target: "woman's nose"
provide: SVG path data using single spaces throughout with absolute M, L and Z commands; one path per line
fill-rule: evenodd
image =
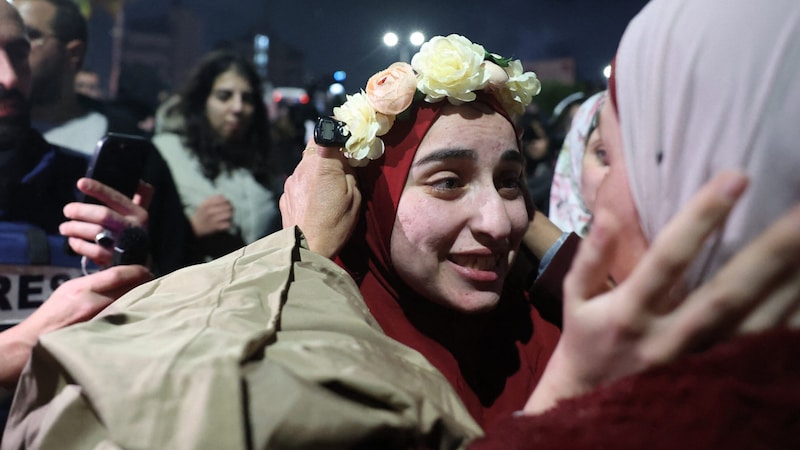
M 233 112 L 238 113 L 242 111 L 243 109 L 244 102 L 241 94 L 236 94 L 231 97 L 230 104 L 230 108 Z
M 492 189 L 491 192 L 481 195 L 476 198 L 475 212 L 471 222 L 471 227 L 474 232 L 486 235 L 496 240 L 503 240 L 508 238 L 512 230 L 512 222 L 507 207 L 506 203 L 496 190 Z

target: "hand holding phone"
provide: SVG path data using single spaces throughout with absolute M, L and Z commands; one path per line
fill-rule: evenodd
M 157 151 L 149 140 L 137 136 L 110 133 L 99 141 L 87 169 L 86 176 L 116 191 L 132 200 L 138 189 L 150 151 Z M 62 226 L 69 228 L 66 232 L 68 236 L 81 237 L 86 240 L 94 242 L 110 252 L 115 247 L 114 243 L 119 237 L 122 225 L 107 229 L 105 219 L 101 223 L 94 220 L 88 220 L 88 216 L 73 207 L 70 213 L 64 212 L 71 221 Z M 80 231 L 70 226 L 75 220 L 94 223 L 103 227 L 102 231 L 92 238 L 85 236 L 80 236 Z M 78 204 L 83 203 L 101 205 L 119 213 L 115 208 L 119 208 L 115 201 L 110 205 L 81 189 L 82 193 L 78 197 Z M 83 256 L 88 256 L 97 262 L 101 256 L 79 250 Z M 65 243 L 66 250 L 72 254 L 76 254 L 69 243 Z M 136 223 L 129 223 L 123 227 L 140 226 L 141 222 Z M 137 264 L 143 258 L 136 257 Z M 101 196 L 105 201 L 110 200 L 105 196 Z M 143 222 L 146 223 L 146 215 Z
M 86 173 L 86 177 L 94 179 L 116 190 L 129 198 L 134 197 L 144 170 L 148 154 L 152 151 L 157 151 L 149 140 L 143 137 L 113 133 L 109 133 L 98 142 Z M 82 196 L 81 202 L 100 204 L 98 200 L 88 196 Z

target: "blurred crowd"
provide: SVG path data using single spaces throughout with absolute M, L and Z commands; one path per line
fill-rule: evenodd
M 66 1 L 16 1 L 31 41 L 31 124 L 48 143 L 91 156 L 99 139 L 107 133 L 138 135 L 152 140 L 159 152 L 151 157 L 143 180 L 155 186 L 155 199 L 150 208 L 152 225 L 164 227 L 151 233 L 157 273 L 166 273 L 190 263 L 206 261 L 253 242 L 281 227 L 277 203 L 284 179 L 293 172 L 318 116 L 328 113 L 345 99 L 337 98 L 322 105 L 310 97 L 316 94 L 297 87 L 301 96 L 271 94 L 246 56 L 219 49 L 200 60 L 183 86 L 167 87 L 152 69 L 136 63 L 122 66 L 117 91 L 112 97 L 104 87 L 97 72 L 83 66 L 83 58 L 89 45 L 86 20 Z M 579 91 L 562 100 L 552 111 L 542 111 L 534 102 L 519 122 L 526 159 L 526 177 L 531 200 L 546 215 L 550 208 L 550 189 L 558 155 L 576 109 L 587 95 Z M 159 238 L 169 231 L 169 245 Z M 174 214 L 182 209 L 184 218 Z

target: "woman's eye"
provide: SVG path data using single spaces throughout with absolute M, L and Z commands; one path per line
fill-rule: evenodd
M 439 191 L 447 191 L 455 189 L 462 187 L 462 184 L 458 178 L 454 177 L 447 177 L 449 178 L 444 178 L 433 181 L 430 185 L 435 189 Z
M 500 179 L 498 182 L 497 187 L 498 191 L 507 196 L 515 196 L 521 191 L 522 187 L 522 179 L 518 176 L 511 176 Z
M 596 157 L 599 162 L 604 166 L 608 166 L 609 164 L 607 153 L 607 151 L 603 149 L 597 149 L 595 152 Z
M 223 101 L 223 102 L 228 100 L 232 97 L 232 93 L 229 91 L 216 91 L 215 96 L 218 100 Z

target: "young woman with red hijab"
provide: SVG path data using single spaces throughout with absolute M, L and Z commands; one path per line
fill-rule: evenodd
M 359 283 L 366 303 L 388 335 L 421 352 L 446 376 L 479 424 L 488 425 L 509 412 L 508 408 L 518 402 L 519 390 L 535 391 L 526 408 L 535 413 L 553 406 L 557 400 L 574 396 L 620 378 L 695 351 L 700 339 L 706 345 L 735 332 L 752 331 L 753 320 L 742 320 L 759 302 L 776 307 L 784 303 L 783 294 L 797 290 L 793 282 L 782 279 L 783 295 L 773 290 L 770 295 L 747 297 L 730 281 L 738 279 L 763 280 L 763 271 L 754 267 L 753 248 L 775 252 L 776 248 L 764 238 L 710 282 L 693 284 L 686 292 L 697 289 L 681 303 L 669 294 L 670 286 L 682 284 L 680 274 L 698 253 L 704 238 L 720 227 L 744 188 L 731 193 L 724 179 L 716 180 L 684 204 L 683 214 L 675 215 L 658 244 L 639 254 L 640 269 L 626 276 L 621 287 L 594 299 L 604 289 L 596 283 L 608 269 L 597 257 L 608 257 L 599 237 L 589 243 L 568 283 L 574 286 L 565 313 L 569 315 L 569 332 L 557 350 L 551 349 L 552 335 L 535 310 L 541 297 L 530 295 L 531 308 L 513 311 L 516 298 L 526 298 L 507 284 L 492 311 L 476 311 L 463 292 L 441 301 L 428 292 L 432 270 L 426 270 L 420 257 L 406 261 L 395 243 L 410 232 L 405 220 L 458 223 L 462 215 L 497 218 L 498 214 L 486 214 L 481 200 L 466 207 L 458 194 L 448 201 L 466 210 L 454 215 L 449 206 L 442 206 L 435 190 L 428 202 L 412 209 L 415 218 L 403 220 L 406 195 L 415 195 L 418 182 L 414 172 L 420 161 L 428 161 L 425 142 L 434 129 L 441 104 L 414 106 L 414 124 L 397 120 L 384 138 L 384 159 L 354 170 L 344 193 L 354 192 L 354 179 L 364 200 L 363 218 L 345 245 L 339 259 Z M 300 214 L 286 213 L 289 223 L 300 223 L 310 240 L 318 237 L 322 243 L 310 243 L 334 254 L 339 249 L 326 238 L 329 231 Z M 451 127 L 443 148 L 454 151 L 476 119 L 464 113 L 462 127 Z M 442 181 L 453 177 L 453 188 L 473 193 L 479 190 L 457 170 L 441 165 Z M 514 339 L 515 323 L 527 322 L 533 332 L 528 340 L 518 340 L 512 352 L 503 337 Z M 299 169 L 287 185 L 287 196 L 313 184 Z M 310 167 L 330 156 L 329 150 L 313 146 L 305 152 Z M 444 265 L 461 263 L 454 244 L 437 253 Z M 552 352 L 559 353 L 542 384 L 542 361 Z M 797 248 L 797 239 L 773 228 L 773 235 L 780 235 L 789 248 Z M 681 304 L 653 315 L 649 305 L 666 303 Z M 759 330 L 779 325 L 783 319 L 772 317 L 759 324 Z M 495 324 L 506 324 L 497 341 L 490 344 Z M 719 313 L 721 305 L 708 300 L 713 298 L 738 312 L 728 315 Z M 423 265 L 417 273 L 403 273 L 402 264 Z M 502 380 L 498 391 L 487 390 L 492 380 Z M 777 260 L 792 266 L 792 259 L 785 255 Z M 289 212 L 292 203 L 285 197 L 281 203 Z M 754 317 L 771 308 L 755 308 Z M 502 183 L 496 183 L 497 196 L 502 196 Z M 474 238 L 481 233 L 465 225 Z M 629 220 L 635 212 L 620 216 L 620 220 Z M 497 126 L 494 138 L 502 134 L 502 126 Z M 481 101 L 476 102 L 456 107 L 463 110 Z M 434 187 L 439 178 L 428 174 Z M 494 345 L 497 352 L 482 351 Z M 427 226 L 434 238 L 437 229 Z M 486 363 L 476 370 L 477 361 Z
M 476 158 L 473 164 L 490 164 L 483 169 L 495 174 L 493 198 L 502 198 L 507 207 L 493 210 L 486 184 L 480 184 L 470 172 L 439 157 L 429 158 L 427 140 L 435 140 L 445 154 L 457 155 L 463 149 L 492 149 L 496 160 L 502 160 L 504 125 L 499 121 L 494 125 L 491 144 L 478 141 L 472 146 L 466 142 L 480 117 L 462 111 L 493 107 L 492 115 L 508 116 L 493 96 L 477 95 L 474 101 L 451 107 L 447 102 L 413 103 L 410 119 L 399 118 L 382 138 L 384 158 L 355 169 L 343 193 L 346 198 L 354 189 L 355 178 L 363 200 L 362 218 L 338 258 L 358 282 L 369 309 L 389 336 L 419 351 L 446 376 L 477 421 L 484 426 L 520 407 L 520 391 L 535 392 L 528 406 L 533 411 L 543 411 L 561 398 L 574 396 L 602 384 L 691 352 L 698 338 L 712 329 L 712 341 L 745 326 L 737 319 L 719 314 L 709 297 L 731 298 L 724 304 L 741 312 L 753 304 L 734 303 L 730 285 L 715 280 L 685 299 L 681 307 L 666 311 L 643 322 L 651 302 L 672 301 L 668 287 L 679 283 L 681 270 L 692 261 L 699 245 L 677 254 L 676 242 L 700 242 L 723 223 L 737 196 L 719 195 L 721 183 L 710 186 L 672 222 L 668 236 L 647 252 L 646 263 L 618 289 L 594 299 L 604 289 L 596 284 L 608 270 L 594 259 L 592 241 L 568 284 L 574 286 L 566 310 L 569 327 L 557 350 L 551 348 L 556 331 L 537 314 L 548 277 L 538 279 L 539 291 L 527 296 L 511 282 L 494 291 L 493 303 L 478 308 L 469 300 L 485 292 L 479 283 L 463 283 L 478 260 L 461 258 L 459 243 L 462 236 L 489 255 L 501 236 L 512 251 L 520 241 L 512 231 L 487 238 L 485 223 L 504 217 L 514 224 L 513 204 L 522 200 L 505 198 L 501 166 Z M 281 202 L 288 223 L 299 223 L 314 247 L 334 255 L 338 249 L 335 238 L 330 240 L 328 226 L 343 235 L 334 219 L 320 227 L 321 210 L 315 214 L 300 206 L 301 213 L 293 212 L 289 196 Z M 436 265 L 427 267 L 423 258 L 401 253 L 409 229 L 423 227 L 433 240 L 444 222 L 458 230 L 456 239 L 436 241 Z M 286 185 L 287 195 L 307 196 L 307 188 L 315 184 L 301 166 Z M 448 125 L 446 137 L 435 132 L 438 123 L 452 109 L 462 110 L 460 122 Z M 432 290 L 450 270 L 458 275 L 441 282 L 456 286 L 443 297 Z M 305 158 L 312 174 L 320 159 L 308 150 Z M 437 162 L 429 172 L 416 173 L 430 158 Z M 542 365 L 550 353 L 554 356 L 545 376 Z M 443 196 L 437 186 L 443 182 L 453 197 Z M 336 116 L 350 124 L 357 116 L 343 114 Z M 312 146 L 308 149 L 329 157 L 328 150 Z M 419 200 L 419 185 L 433 187 L 422 194 L 425 200 Z M 497 229 L 513 230 L 513 225 L 493 223 Z M 417 242 L 417 249 L 431 248 L 423 238 Z M 347 146 L 342 150 L 351 158 L 358 153 Z M 550 272 L 564 266 L 558 259 Z M 418 270 L 406 270 L 404 265 L 419 266 Z M 407 201 L 415 204 L 405 213 Z
M 560 334 L 556 326 L 543 320 L 522 287 L 505 283 L 529 221 L 521 180 L 524 170 L 512 123 L 500 105 L 490 95 L 481 95 L 467 106 L 453 106 L 446 102 L 418 106 L 407 122 L 398 121 L 384 139 L 386 146 L 384 161 L 357 169 L 359 186 L 364 196 L 363 233 L 357 231 L 341 251 L 339 261 L 355 277 L 368 308 L 387 335 L 423 354 L 446 377 L 479 424 L 484 425 L 521 409 L 524 399 L 537 382 Z M 568 266 L 560 264 L 561 274 L 546 277 L 556 289 Z M 457 129 L 459 138 L 456 142 L 450 138 Z M 540 302 L 557 300 L 539 297 Z
M 557 293 L 569 259 L 559 257 L 534 287 L 539 293 L 531 302 L 522 283 L 506 283 L 534 210 L 526 201 L 524 162 L 512 114 L 521 112 L 540 88 L 534 73 L 523 71 L 519 61 L 502 61 L 461 36 L 433 37 L 408 64 L 397 63 L 371 78 L 363 97 L 351 96 L 343 106 L 334 110 L 334 116 L 346 122 L 353 135 L 344 149 L 357 168 L 358 187 L 364 197 L 360 226 L 340 252 L 338 262 L 354 277 L 370 311 L 388 336 L 418 351 L 444 375 L 481 427 L 521 409 L 528 394 L 535 386 L 558 339 L 558 327 L 542 319 L 537 306 L 558 303 Z M 364 132 L 372 122 L 388 129 L 378 131 L 374 137 Z M 578 242 L 573 236 L 567 248 Z M 380 116 L 389 117 L 384 125 Z M 415 95 L 418 89 L 427 96 Z

